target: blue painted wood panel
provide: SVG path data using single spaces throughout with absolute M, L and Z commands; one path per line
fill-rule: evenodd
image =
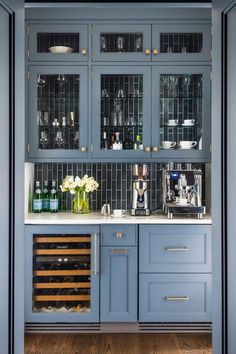
M 212 304 L 211 299 L 211 274 L 140 274 L 139 279 L 139 292 L 140 296 L 139 309 L 139 322 L 211 322 L 211 308 Z
M 116 224 L 114 225 L 102 225 L 102 227 L 101 244 L 104 246 L 133 246 L 137 245 L 137 225 L 123 225 Z
M 101 308 L 101 322 L 137 322 L 137 247 L 102 247 L 101 252 L 101 292 L 100 296 L 101 300 L 100 304 Z
M 99 322 L 99 274 L 100 270 L 99 265 L 100 263 L 99 258 L 99 227 L 95 226 L 26 226 L 25 249 L 26 258 L 25 263 L 25 322 L 41 322 L 48 323 L 63 322 L 67 323 L 74 322 Z M 32 292 L 33 258 L 33 235 L 41 235 L 45 236 L 54 234 L 57 235 L 84 235 L 90 234 L 92 235 L 91 248 L 91 277 L 90 275 L 91 287 L 90 294 L 91 298 L 90 302 L 91 306 L 91 312 L 87 312 L 55 313 L 47 313 L 33 312 Z M 97 273 L 94 273 L 95 267 L 95 261 L 96 259 Z M 94 236 L 96 233 L 96 243 Z
M 140 272 L 149 273 L 157 272 L 164 273 L 174 273 L 178 272 L 191 273 L 211 273 L 211 225 L 140 225 L 139 244 L 139 258 Z

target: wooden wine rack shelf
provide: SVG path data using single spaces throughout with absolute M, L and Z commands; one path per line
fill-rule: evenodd
M 88 282 L 70 282 L 66 283 L 34 283 L 33 286 L 36 289 L 48 289 L 65 288 L 90 288 L 91 286 L 92 285 Z
M 91 237 L 35 237 L 34 240 L 35 243 L 76 243 L 91 242 Z
M 78 301 L 76 300 L 83 301 L 90 301 L 90 295 L 36 295 L 35 297 L 34 295 L 34 300 L 37 301 Z
M 89 270 L 40 270 L 38 271 L 34 271 L 34 276 L 48 276 L 55 275 L 53 276 L 74 275 L 90 275 L 91 273 L 91 271 Z
M 74 255 L 89 255 L 91 254 L 91 250 L 89 249 L 36 249 L 38 250 L 34 250 L 34 254 L 37 255 Z

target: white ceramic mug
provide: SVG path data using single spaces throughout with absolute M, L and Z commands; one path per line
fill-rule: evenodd
M 185 198 L 179 198 L 178 203 L 180 204 L 178 205 L 186 206 L 188 202 L 189 201 Z
M 168 122 L 169 125 L 173 125 L 174 126 L 178 124 L 178 120 L 176 119 L 169 119 Z
M 168 149 L 172 148 L 176 146 L 176 142 L 170 141 L 162 141 L 161 143 L 161 147 L 164 149 Z
M 195 141 L 180 141 L 179 144 L 180 148 L 183 149 L 190 149 L 196 146 L 197 144 L 197 142 Z
M 119 209 L 113 209 L 113 214 L 112 212 L 113 216 L 117 217 L 121 217 L 125 212 L 125 210 Z
M 191 125 L 195 124 L 195 119 L 185 119 L 184 122 L 185 125 Z

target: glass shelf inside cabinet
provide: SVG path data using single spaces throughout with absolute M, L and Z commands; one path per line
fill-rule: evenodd
M 80 81 L 80 75 L 74 75 L 61 74 L 53 75 L 44 75 L 38 74 L 37 81 L 37 120 L 39 145 L 38 146 L 39 149 L 79 149 L 79 133 L 80 129 L 79 120 L 79 103 Z
M 115 150 L 129 149 L 130 150 L 143 150 L 142 138 L 143 140 L 143 75 L 102 75 L 101 78 L 101 149 L 104 150 L 110 149 Z
M 90 277 L 91 259 L 91 235 L 54 235 L 44 235 L 36 234 L 33 239 L 33 303 L 33 312 L 40 312 L 44 313 L 57 312 L 63 313 L 76 312 L 91 312 L 91 299 L 90 295 L 91 281 Z
M 104 52 L 111 53 L 142 53 L 143 51 L 143 33 L 101 33 L 100 38 L 100 47 L 101 53 L 106 53 Z
M 202 81 L 203 79 L 202 74 L 162 74 L 160 77 L 160 141 L 162 149 L 202 149 Z
M 163 53 L 169 53 L 167 54 L 176 53 L 183 53 L 181 54 L 190 53 L 199 53 L 202 51 L 203 43 L 203 33 L 161 33 L 160 36 L 160 52 Z
M 79 53 L 80 51 L 80 34 L 78 33 L 38 33 L 37 36 L 37 52 L 40 53 L 66 54 L 71 53 Z

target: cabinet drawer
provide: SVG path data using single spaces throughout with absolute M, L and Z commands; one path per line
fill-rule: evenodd
M 144 272 L 148 273 L 153 272 L 175 273 L 182 272 L 188 273 L 195 272 L 211 272 L 211 225 L 166 225 L 146 226 L 144 225 L 140 227 L 139 251 L 140 253 L 140 272 Z
M 207 322 L 211 321 L 211 274 L 140 274 L 140 307 L 139 311 L 140 315 L 140 322 Z
M 137 226 L 135 225 L 121 225 L 118 224 L 114 225 L 106 225 L 102 226 L 102 245 L 107 246 L 133 246 L 137 245 Z

